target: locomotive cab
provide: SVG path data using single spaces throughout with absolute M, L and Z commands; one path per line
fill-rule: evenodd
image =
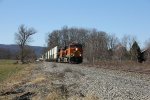
M 66 55 L 68 59 L 68 62 L 71 63 L 81 63 L 83 58 L 82 54 L 83 55 L 82 49 L 82 45 L 81 44 L 73 43 L 71 44 L 70 44 L 68 48 L 66 50 Z
M 48 51 L 49 52 L 45 54 L 47 55 L 49 59 L 53 59 L 54 61 L 61 62 L 77 63 L 82 63 L 83 58 L 83 54 L 82 45 L 78 43 L 71 43 L 70 45 L 63 47 L 65 48 L 59 48 L 59 50 L 57 46 Z

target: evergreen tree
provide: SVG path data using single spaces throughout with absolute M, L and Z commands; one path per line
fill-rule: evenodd
M 140 48 L 137 42 L 135 41 L 132 46 L 130 50 L 130 55 L 131 53 L 130 57 L 131 55 L 131 60 L 137 61 L 138 60 L 138 56 L 142 53 L 141 52 Z

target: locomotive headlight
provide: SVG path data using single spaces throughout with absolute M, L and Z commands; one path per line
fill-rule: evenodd
M 82 54 L 79 55 L 82 56 Z
M 79 48 L 74 49 L 77 51 L 78 49 Z

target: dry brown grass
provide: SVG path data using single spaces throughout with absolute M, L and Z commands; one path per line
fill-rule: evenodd
M 66 98 L 59 93 L 57 92 L 52 92 L 51 94 L 50 92 L 46 98 L 46 100 L 68 100 L 68 99 L 71 100 L 102 100 L 97 97 L 92 95 L 87 95 L 86 97 L 72 96 L 67 99 Z
M 37 77 L 28 83 L 29 84 L 35 84 L 40 83 L 45 81 L 47 79 L 42 75 L 40 74 L 36 76 Z
M 97 97 L 92 95 L 91 95 L 88 95 L 82 99 L 85 100 L 102 100 Z
M 47 97 L 46 96 L 46 100 L 65 100 L 63 96 L 59 95 L 61 94 L 59 93 L 57 91 L 49 93 Z
M 131 72 L 135 72 L 147 74 L 150 74 L 150 64 L 148 62 L 140 63 L 133 61 L 98 61 L 94 63 L 94 66 L 93 64 L 87 65 L 90 67 L 105 68 L 106 69 L 119 70 Z
M 88 95 L 84 97 L 74 96 L 72 96 L 68 99 L 71 100 L 102 100 L 97 97 L 92 95 Z
M 32 100 L 42 100 L 42 99 L 39 93 L 38 95 L 37 95 L 33 97 L 32 96 Z

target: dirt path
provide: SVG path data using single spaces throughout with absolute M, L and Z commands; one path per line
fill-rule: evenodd
M 83 65 L 74 64 L 54 63 L 48 62 L 45 62 L 37 64 L 35 68 L 31 70 L 30 74 L 26 75 L 28 76 L 23 79 L 19 82 L 14 84 L 12 84 L 11 88 L 4 88 L 4 89 L 0 91 L 0 99 L 21 100 L 31 100 L 29 99 L 36 100 L 149 100 L 150 96 L 150 76 L 143 74 L 134 73 L 119 71 L 104 69 L 97 68 L 93 67 L 86 67 Z

